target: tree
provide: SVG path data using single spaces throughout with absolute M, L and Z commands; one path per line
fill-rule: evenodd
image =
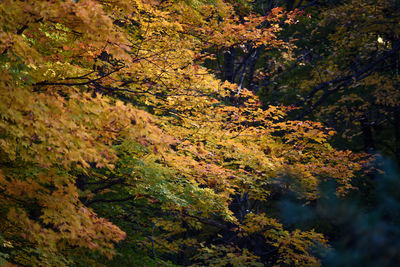
M 351 180 L 365 162 L 365 156 L 333 149 L 327 141 L 333 132 L 319 123 L 284 119 L 290 107 L 272 106 L 262 110 L 260 101 L 253 93 L 230 82 L 217 79 L 202 63 L 208 58 L 213 58 L 211 51 L 216 48 L 227 51 L 233 47 L 252 46 L 288 47 L 276 34 L 281 29 L 280 20 L 290 24 L 296 14 L 278 8 L 261 17 L 251 12 L 246 18 L 236 14 L 247 10 L 245 4 L 226 1 L 93 1 L 7 1 L 0 2 L 1 35 L 0 148 L 1 260 L 7 264 L 61 266 L 134 264 L 146 254 L 148 263 L 171 262 L 177 264 L 293 264 L 299 266 L 319 265 L 319 260 L 312 252 L 313 245 L 326 243 L 325 237 L 311 229 L 286 229 L 268 208 L 273 197 L 294 189 L 303 200 L 312 201 L 319 197 L 317 187 L 321 181 L 331 178 L 338 183 L 338 195 L 352 188 Z M 285 180 L 289 174 L 294 180 Z
M 325 122 L 328 126 L 334 128 L 339 133 L 335 138 L 337 144 L 357 151 L 380 152 L 398 158 L 398 139 L 397 119 L 398 107 L 397 90 L 399 49 L 398 34 L 399 28 L 397 22 L 399 7 L 398 1 L 381 1 L 337 1 L 323 2 L 305 10 L 310 14 L 310 18 L 304 17 L 297 26 L 286 33 L 291 34 L 297 30 L 297 40 L 294 44 L 297 48 L 293 50 L 295 61 L 291 63 L 281 63 L 283 67 L 281 72 L 275 72 L 261 91 L 266 103 L 273 103 L 284 96 L 287 104 L 293 104 L 300 107 L 295 116 L 299 119 L 307 118 Z

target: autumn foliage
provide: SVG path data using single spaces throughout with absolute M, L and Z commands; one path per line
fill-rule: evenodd
M 0 264 L 23 266 L 134 266 L 139 258 L 155 264 L 259 266 L 263 264 L 305 266 L 319 266 L 319 260 L 312 250 L 317 246 L 328 246 L 326 237 L 312 229 L 287 229 L 269 206 L 275 197 L 294 191 L 300 199 L 311 202 L 319 198 L 318 186 L 324 180 L 335 180 L 339 197 L 353 188 L 351 181 L 366 161 L 365 155 L 334 149 L 328 141 L 335 132 L 318 122 L 286 119 L 293 107 L 277 106 L 263 107 L 255 94 L 235 84 L 218 79 L 203 63 L 207 60 L 216 60 L 214 51 L 225 51 L 248 44 L 290 50 L 292 45 L 278 36 L 283 25 L 293 23 L 299 12 L 287 12 L 280 8 L 272 9 L 268 15 L 260 16 L 234 1 L 156 1 L 138 0 L 20 1 L 6 0 L 0 2 L 0 176 Z M 252 239 L 261 241 L 263 251 L 243 244 Z M 249 206 L 244 209 L 239 199 L 245 199 Z

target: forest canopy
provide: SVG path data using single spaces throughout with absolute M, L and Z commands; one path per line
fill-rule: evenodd
M 395 165 L 400 162 L 399 35 L 400 1 L 346 1 L 148 0 L 2 0 L 0 7 L 0 266 L 340 266 L 354 264 L 389 266 L 400 259 L 400 223 L 395 211 L 400 210 L 399 181 Z M 381 155 L 394 163 L 382 165 Z M 374 245 L 376 254 L 367 251 Z

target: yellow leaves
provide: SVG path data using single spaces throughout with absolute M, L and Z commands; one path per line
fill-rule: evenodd
M 55 62 L 48 62 L 39 66 L 35 66 L 31 68 L 34 69 L 30 72 L 33 78 L 40 80 L 45 80 L 49 82 L 62 80 L 68 77 L 76 77 L 84 75 L 83 70 L 73 65 L 68 62 L 63 62 L 57 61 Z
M 170 236 L 174 235 L 178 233 L 182 233 L 186 231 L 186 229 L 180 225 L 175 222 L 169 220 L 165 220 L 157 218 L 158 219 L 154 219 L 153 223 L 158 227 L 163 227 L 161 228 L 167 231 L 168 231 Z
M 306 232 L 297 229 L 289 233 L 285 231 L 283 236 L 279 237 L 277 241 L 278 253 L 280 254 L 280 258 L 276 263 L 293 264 L 296 266 L 320 266 L 320 263 L 318 259 L 309 252 L 311 248 L 316 245 L 324 245 L 327 241 L 322 234 L 317 233 L 313 230 Z
M 242 231 L 241 235 L 249 235 L 262 232 L 265 237 L 270 244 L 278 248 L 279 259 L 277 263 L 293 264 L 296 266 L 319 266 L 319 262 L 317 258 L 312 255 L 310 251 L 316 245 L 324 245 L 327 241 L 322 234 L 317 233 L 313 230 L 309 231 L 301 231 L 298 229 L 290 232 L 283 229 L 283 225 L 275 219 L 269 218 L 264 214 L 258 214 L 249 213 L 246 216 L 241 227 Z
M 126 236 L 121 230 L 82 204 L 80 199 L 97 200 L 96 195 L 85 190 L 79 197 L 76 173 L 83 173 L 98 183 L 118 174 L 124 182 L 120 186 L 134 197 L 147 198 L 150 206 L 158 206 L 164 211 L 199 212 L 206 217 L 217 214 L 233 224 L 238 222 L 229 209 L 229 197 L 244 189 L 255 199 L 268 201 L 272 177 L 292 173 L 306 192 L 300 192 L 310 199 L 314 198 L 320 176 L 332 176 L 345 187 L 349 187 L 348 177 L 359 168 L 359 164 L 350 165 L 350 155 L 336 151 L 326 145 L 327 138 L 334 133 L 317 123 L 296 121 L 280 122 L 290 108 L 273 106 L 263 109 L 259 100 L 252 92 L 231 83 L 220 81 L 198 63 L 200 53 L 207 47 L 246 46 L 250 41 L 253 45 L 286 46 L 274 34 L 281 30 L 279 23 L 286 16 L 282 9 L 274 9 L 267 18 L 248 14 L 244 23 L 232 14 L 234 9 L 228 2 L 216 1 L 215 6 L 204 5 L 199 1 L 196 10 L 187 5 L 182 10 L 179 2 L 114 0 L 110 1 L 3 1 L 0 5 L 4 25 L 0 47 L 6 55 L 0 76 L 0 150 L 3 166 L 14 166 L 0 173 L 0 201 L 8 214 L 1 214 L 0 223 L 12 226 L 7 239 L 22 235 L 36 247 L 43 248 L 50 247 L 55 254 L 73 247 L 87 248 L 110 256 L 113 252 L 113 244 Z M 305 252 L 313 235 L 286 231 L 278 221 L 263 215 L 248 214 L 242 228 L 248 234 L 261 232 L 286 255 L 296 257 L 289 244 L 294 242 L 301 252 Z M 230 264 L 239 264 L 235 260 L 256 265 L 256 257 L 247 251 L 214 247 L 208 249 L 210 254 L 227 255 Z M 156 220 L 155 224 L 170 236 L 183 232 L 184 228 L 169 221 Z M 162 238 L 154 237 L 154 246 L 167 252 L 179 250 L 177 242 L 168 242 Z M 125 154 L 117 149 L 121 143 L 135 146 Z M 225 99 L 235 97 L 235 105 L 226 105 Z M 23 37 L 15 33 L 27 23 Z M 272 26 L 268 28 L 258 27 L 267 20 Z M 29 18 L 23 19 L 21 8 L 25 8 Z M 31 173 L 17 168 L 21 166 L 28 167 Z M 193 246 L 194 240 L 181 241 Z M 163 169 L 172 173 L 164 176 Z M 114 193 L 112 189 L 99 191 Z M 105 172 L 96 177 L 96 171 Z M 4 2 L 10 5 L 6 10 Z
M 267 110 L 260 109 L 257 98 L 248 91 L 244 90 L 242 95 L 247 101 L 240 106 L 217 106 L 202 110 L 203 115 L 191 116 L 186 119 L 193 118 L 197 126 L 191 130 L 190 127 L 184 131 L 177 126 L 170 134 L 175 135 L 177 131 L 180 137 L 191 136 L 188 140 L 181 144 L 180 151 L 187 151 L 186 157 L 194 157 L 194 161 L 180 159 L 175 161 L 170 161 L 172 165 L 176 165 L 188 175 L 188 179 L 204 184 L 218 191 L 226 186 L 225 193 L 232 185 L 241 187 L 244 183 L 249 189 L 254 198 L 265 199 L 269 194 L 252 185 L 272 177 L 287 174 L 293 175 L 303 187 L 298 193 L 309 199 L 315 199 L 320 176 L 322 177 L 320 170 L 326 165 L 331 166 L 324 169 L 324 174 L 335 178 L 342 183 L 341 179 L 354 170 L 344 171 L 337 165 L 330 153 L 337 153 L 325 142 L 335 132 L 324 127 L 319 123 L 307 121 L 297 121 L 273 122 L 282 119 L 290 108 L 270 106 Z M 346 164 L 350 164 L 353 159 L 341 158 Z M 204 165 L 195 161 L 206 161 L 209 165 L 205 169 Z M 198 119 L 206 115 L 211 122 Z M 200 147 L 195 145 L 196 140 L 203 140 Z M 228 173 L 213 166 L 219 166 L 229 170 Z M 190 166 L 187 172 L 181 165 Z M 274 138 L 275 133 L 279 133 L 280 138 Z M 218 181 L 213 177 L 218 172 Z M 347 173 L 342 176 L 337 174 L 342 173 Z M 230 187 L 226 187 L 228 180 Z M 342 181 L 344 185 L 349 182 Z M 189 140 L 193 140 L 192 144 Z
M 7 223 L 12 224 L 15 228 L 24 229 L 23 232 L 9 232 L 9 238 L 15 238 L 14 234 L 20 234 L 31 242 L 41 247 L 46 247 L 52 250 L 56 250 L 59 242 L 68 244 L 74 246 L 86 247 L 106 253 L 111 254 L 113 245 L 109 241 L 119 242 L 125 235 L 120 229 L 104 219 L 98 218 L 95 213 L 82 205 L 79 201 L 76 187 L 67 179 L 54 173 L 40 173 L 38 179 L 30 178 L 23 180 L 8 177 L 6 180 L 5 175 L 0 174 L 0 186 L 8 189 L 0 196 L 0 200 L 8 209 L 7 217 L 8 223 L 3 216 L 1 220 L 2 224 Z M 33 219 L 29 218 L 25 209 L 29 208 L 38 209 L 41 213 L 40 217 Z M 25 206 L 27 207 L 15 208 L 12 204 L 16 199 L 18 203 L 35 203 L 34 207 Z M 51 185 L 55 189 L 49 190 L 47 185 Z M 6 198 L 2 199 L 5 193 Z M 48 225 L 53 225 L 49 229 Z
M 227 265 L 236 267 L 243 266 L 262 266 L 262 264 L 257 261 L 259 257 L 252 254 L 249 250 L 245 249 L 241 249 L 237 247 L 230 245 L 223 246 L 221 245 L 215 245 L 205 246 L 201 244 L 202 248 L 201 253 L 195 256 L 193 259 L 200 260 L 210 266 L 219 266 L 217 267 L 227 266 Z
M 121 101 L 117 101 L 115 105 L 108 104 L 105 98 L 99 95 L 93 99 L 89 94 L 83 95 L 79 94 L 71 95 L 69 102 L 57 96 L 42 94 L 29 94 L 28 90 L 17 88 L 10 94 L 15 95 L 16 102 L 9 97 L 9 93 L 4 91 L 0 96 L 2 100 L 3 118 L 7 116 L 7 120 L 1 120 L 0 129 L 4 132 L 5 136 L 1 143 L 2 149 L 11 157 L 15 157 L 15 152 L 22 144 L 24 148 L 20 154 L 27 153 L 24 159 L 42 164 L 49 167 L 55 164 L 62 164 L 66 167 L 70 167 L 74 163 L 78 163 L 87 168 L 89 161 L 104 164 L 108 166 L 116 159 L 115 154 L 108 146 L 117 138 L 126 138 L 139 139 L 150 144 L 164 143 L 157 141 L 162 132 L 153 126 L 148 115 L 131 107 L 124 105 Z
M 375 74 L 366 78 L 363 82 L 366 86 L 373 86 L 375 89 L 372 94 L 375 99 L 375 103 L 391 107 L 395 107 L 399 105 L 400 99 L 400 94 L 397 89 L 400 83 L 400 79 L 396 76 L 397 77 L 388 77 L 383 75 Z
M 266 214 L 260 214 L 248 213 L 250 214 L 246 214 L 245 221 L 244 219 L 243 224 L 241 227 L 246 235 L 255 233 L 259 232 L 263 232 L 267 230 L 266 235 L 271 238 L 272 238 L 271 234 L 277 231 L 282 231 L 282 225 L 275 219 L 269 218 L 264 215 Z M 271 229 L 275 229 L 272 232 Z

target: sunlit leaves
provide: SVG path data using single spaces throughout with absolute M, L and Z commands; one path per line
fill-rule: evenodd
M 252 252 L 234 245 L 205 245 L 198 242 L 209 234 L 207 227 L 225 228 L 234 225 L 231 231 L 244 237 L 261 231 L 267 244 L 279 248 L 279 262 L 302 266 L 315 265 L 319 262 L 310 253 L 314 241 L 323 242 L 322 236 L 311 231 L 287 231 L 277 219 L 261 214 L 249 214 L 243 223 L 231 210 L 232 196 L 246 192 L 252 201 L 268 201 L 273 190 L 295 190 L 301 199 L 312 200 L 318 198 L 317 187 L 325 177 L 333 178 L 341 185 L 340 190 L 351 188 L 350 179 L 363 165 L 353 153 L 334 150 L 327 142 L 333 130 L 311 121 L 285 121 L 286 113 L 293 108 L 278 106 L 262 107 L 258 97 L 251 92 L 228 82 L 222 82 L 200 63 L 208 56 L 204 49 L 251 45 L 289 48 L 290 45 L 277 37 L 282 21 L 292 24 L 296 14 L 274 9 L 264 18 L 251 13 L 242 18 L 234 13 L 235 8 L 227 1 L 200 2 L 146 1 L 9 1 L 0 3 L 1 21 L 5 26 L 1 29 L 0 120 L 0 204 L 2 237 L 17 251 L 12 261 L 20 264 L 45 262 L 49 265 L 68 265 L 87 253 L 99 253 L 109 258 L 115 254 L 114 245 L 126 238 L 126 244 L 146 250 L 155 258 L 157 253 L 180 254 L 183 247 L 189 247 L 193 261 L 218 265 L 230 264 L 260 266 L 259 257 Z M 288 175 L 293 176 L 293 183 L 280 182 Z

